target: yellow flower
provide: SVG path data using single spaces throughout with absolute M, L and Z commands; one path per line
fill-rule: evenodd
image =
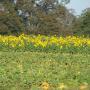
M 43 82 L 42 85 L 41 85 L 43 90 L 48 90 L 49 88 L 49 84 L 47 82 Z
M 55 45 L 61 48 L 62 50 L 63 46 L 70 47 L 72 47 L 72 45 L 75 47 L 84 47 L 88 46 L 86 47 L 90 46 L 90 38 L 78 37 L 74 36 L 60 37 L 53 36 L 49 37 L 48 36 L 40 35 L 37 36 L 33 35 L 32 36 L 21 34 L 23 35 L 18 36 L 20 37 L 13 36 L 9 35 L 11 36 L 4 36 L 0 35 L 0 44 L 2 44 L 4 46 L 10 46 L 14 48 L 15 47 L 19 46 L 20 47 L 25 47 L 23 46 L 28 45 L 28 47 L 31 43 L 36 47 L 42 46 L 40 47 L 44 48 L 48 46 L 48 45 L 53 46 L 51 45 Z
M 84 82 L 81 86 L 80 84 L 80 88 L 79 86 L 80 90 L 87 90 L 88 86 L 88 83 Z
M 62 90 L 68 87 L 63 83 L 60 83 L 59 88 Z

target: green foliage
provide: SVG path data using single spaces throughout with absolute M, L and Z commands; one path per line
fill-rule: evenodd
M 77 47 L 73 46 L 73 45 L 69 47 L 63 46 L 63 48 L 61 48 L 55 45 L 48 46 L 44 48 L 43 48 L 40 46 L 36 47 L 31 44 L 27 45 L 24 47 L 20 47 L 18 46 L 14 48 L 9 46 L 5 46 L 1 44 L 0 47 L 0 51 L 8 52 L 6 51 L 13 52 L 11 51 L 20 52 L 28 52 L 26 51 L 35 52 L 42 52 L 53 53 L 51 52 L 56 53 L 66 53 L 77 54 L 75 53 L 84 54 L 90 54 L 90 47 L 89 46 L 83 47 L 84 46 L 80 47 Z
M 84 83 L 88 85 L 90 85 L 90 66 L 90 55 L 86 54 L 69 54 L 53 53 L 29 52 L 0 52 L 0 89 L 3 90 L 35 90 L 40 90 L 41 85 L 43 82 L 47 82 L 50 84 L 50 88 L 56 88 L 50 90 L 56 90 L 59 86 L 60 83 L 65 83 L 63 84 L 67 85 L 68 89 L 66 89 L 67 90 L 69 89 L 74 90 L 79 90 L 79 86 L 83 84 Z M 90 89 L 85 89 L 88 90 Z
M 17 16 L 14 5 L 10 2 L 9 1 L 5 2 L 7 3 L 3 2 L 3 6 L 4 10 L 3 12 L 0 12 L 0 26 L 1 24 L 0 29 L 0 34 L 4 34 L 2 35 L 6 34 L 6 35 L 10 34 L 17 35 L 23 32 L 24 32 L 24 24 L 22 23 L 23 21 L 21 17 Z
M 74 26 L 75 30 L 75 34 L 81 35 L 90 36 L 90 8 L 86 8 L 88 9 L 85 9 L 79 18 L 78 18 L 76 23 L 75 24 L 75 28 Z
M 11 35 L 9 34 L 17 35 L 23 32 L 24 32 L 24 30 L 21 18 L 16 16 L 15 14 L 11 15 L 13 14 L 2 14 L 0 17 L 0 26 L 1 24 L 0 29 L 0 34 L 2 34 Z
M 18 0 L 16 4 L 10 1 L 11 0 L 5 1 L 5 0 L 1 2 L 5 10 L 3 11 L 5 12 L 0 12 L 0 26 L 1 24 L 0 30 L 0 34 L 15 34 L 15 35 L 24 32 L 22 33 L 31 34 L 37 34 L 54 35 L 63 35 L 70 34 L 72 33 L 70 29 L 71 29 L 71 26 L 70 26 L 72 23 L 68 25 L 68 22 L 72 22 L 72 20 L 69 20 L 68 17 L 71 16 L 71 18 L 74 18 L 74 15 L 70 14 L 68 10 L 62 3 L 65 2 L 65 4 L 69 3 L 69 0 L 61 0 L 61 1 L 61 3 L 59 1 L 57 0 L 32 0 L 34 1 L 30 0 L 21 0 L 23 1 Z

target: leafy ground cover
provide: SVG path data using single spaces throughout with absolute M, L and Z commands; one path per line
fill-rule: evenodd
M 88 54 L 76 54 L 54 53 L 36 52 L 0 52 L 0 90 L 90 90 L 90 55 Z

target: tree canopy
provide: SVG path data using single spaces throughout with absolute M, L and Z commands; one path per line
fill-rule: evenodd
M 88 36 L 86 35 L 90 36 L 90 8 L 87 8 L 87 10 L 86 8 L 78 18 L 74 26 L 75 32 L 73 33 L 80 35 L 84 35 Z
M 22 33 L 31 34 L 43 34 L 50 35 L 48 34 L 52 35 L 54 34 L 59 35 L 72 34 L 72 23 L 74 22 L 75 16 L 71 13 L 69 11 L 65 6 L 65 4 L 69 3 L 71 1 L 69 0 L 0 0 L 0 2 L 3 9 L 4 7 L 3 11 L 0 11 L 0 25 L 1 23 L 0 32 L 2 34 L 18 34 Z

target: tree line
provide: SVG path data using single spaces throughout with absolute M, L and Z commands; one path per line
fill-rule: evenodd
M 65 5 L 69 3 L 71 1 L 69 0 L 0 0 L 0 34 L 5 35 L 18 35 L 22 33 L 29 34 L 35 34 L 52 35 L 58 35 L 58 36 L 62 35 L 66 36 L 67 35 L 83 35 L 81 34 L 89 35 L 90 33 L 90 8 L 85 9 L 79 17 L 75 16 L 71 11 L 67 9 Z

